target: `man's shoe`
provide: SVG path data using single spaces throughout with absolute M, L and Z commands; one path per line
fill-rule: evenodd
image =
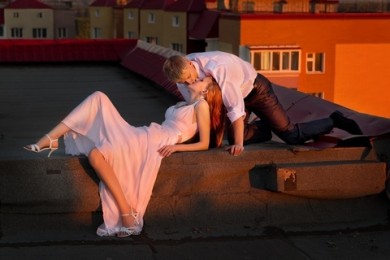
M 334 123 L 334 127 L 341 129 L 350 133 L 350 134 L 357 135 L 362 135 L 363 133 L 360 128 L 358 124 L 353 120 L 346 117 L 339 111 L 334 111 L 330 116 Z

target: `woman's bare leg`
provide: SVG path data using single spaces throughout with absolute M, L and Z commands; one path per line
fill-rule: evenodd
M 132 210 L 127 201 L 125 197 L 119 182 L 112 168 L 105 160 L 103 156 L 100 151 L 96 148 L 91 150 L 88 156 L 89 161 L 91 165 L 94 169 L 100 179 L 105 185 L 108 189 L 114 198 L 121 214 L 129 214 Z M 125 227 L 130 227 L 134 226 L 135 222 L 134 218 L 129 215 L 127 216 L 122 216 L 122 225 Z
M 53 141 L 59 138 L 69 131 L 71 130 L 68 126 L 61 122 L 57 125 L 51 130 L 47 133 Z M 50 144 L 50 140 L 45 134 L 36 144 L 41 148 L 48 147 Z M 56 141 L 57 142 L 53 142 L 52 146 L 53 148 L 57 148 L 58 146 L 58 142 Z

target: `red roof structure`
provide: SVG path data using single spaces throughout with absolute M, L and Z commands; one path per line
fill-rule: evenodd
M 130 8 L 142 8 L 140 7 L 144 4 L 142 3 L 146 0 L 132 0 L 126 5 L 125 6 L 125 7 Z
M 90 6 L 97 7 L 114 7 L 118 6 L 117 1 L 118 0 L 98 0 L 94 1 L 94 2 L 90 4 Z
M 201 12 L 205 10 L 206 10 L 206 6 L 204 0 L 178 0 L 172 4 L 168 5 L 165 9 L 166 11 L 179 12 Z
M 53 8 L 37 0 L 16 0 L 5 7 L 5 9 L 53 9 Z
M 83 40 L 78 40 L 0 40 L 0 63 L 11 62 L 70 62 L 93 61 L 99 61 L 118 62 L 126 55 L 128 51 L 132 49 L 136 46 L 137 40 L 131 39 L 105 40 Z
M 189 37 L 195 39 L 217 38 L 219 34 L 219 27 L 218 20 L 220 13 L 221 12 L 216 11 L 212 11 L 206 10 L 204 11 L 203 11 L 200 17 L 194 27 L 189 33 Z
M 174 84 L 167 79 L 163 73 L 162 70 L 163 63 L 165 62 L 166 58 L 174 54 L 179 54 L 172 50 L 168 49 L 164 49 L 159 46 L 140 41 L 139 41 L 136 48 L 132 49 L 121 61 L 121 65 L 134 72 L 138 74 L 142 75 L 161 87 L 178 98 L 178 99 L 182 99 L 182 97 L 175 84 Z
M 142 4 L 142 9 L 159 9 L 163 10 L 164 9 L 169 5 L 174 3 L 176 1 L 174 0 L 144 0 Z

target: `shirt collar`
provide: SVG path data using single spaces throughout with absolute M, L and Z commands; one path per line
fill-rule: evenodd
M 205 78 L 205 74 L 204 72 L 200 70 L 199 64 L 195 61 L 191 60 L 193 61 L 191 61 L 194 66 L 196 70 L 198 75 L 198 79 L 202 79 Z

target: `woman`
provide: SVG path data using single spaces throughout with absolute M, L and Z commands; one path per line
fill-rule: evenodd
M 58 138 L 64 135 L 65 152 L 72 155 L 83 154 L 87 156 L 91 165 L 101 180 L 99 188 L 102 205 L 104 223 L 96 230 L 99 236 L 116 236 L 123 237 L 141 233 L 143 225 L 143 217 L 153 189 L 162 158 L 179 151 L 198 151 L 221 145 L 223 133 L 223 117 L 221 96 L 219 88 L 210 76 L 187 87 L 192 96 L 188 102 L 181 102 L 168 108 L 165 115 L 166 119 L 161 125 L 152 122 L 148 127 L 134 127 L 128 124 L 120 115 L 106 95 L 100 92 L 96 92 L 89 96 L 79 105 L 62 121 L 36 143 L 23 147 L 31 152 L 39 152 L 50 149 L 49 155 L 58 148 Z M 196 142 L 187 142 L 196 135 Z M 206 100 L 212 100 L 210 106 Z M 210 122 L 212 117 L 217 122 Z M 218 95 L 219 99 L 213 96 Z

